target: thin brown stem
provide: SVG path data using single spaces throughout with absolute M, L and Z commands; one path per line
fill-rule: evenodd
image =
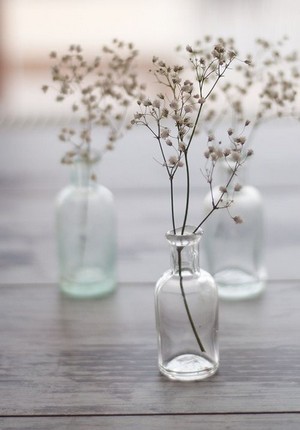
M 200 116 L 202 110 L 203 104 L 201 104 L 198 112 L 197 115 L 192 131 L 192 132 L 188 141 L 187 147 L 186 148 L 186 152 L 187 152 L 190 146 L 196 130 Z
M 170 181 L 170 185 L 171 209 L 172 225 L 173 229 L 173 233 L 176 234 L 175 214 L 174 199 L 174 193 L 173 180 L 173 176 L 171 176 L 169 177 Z
M 186 170 L 186 198 L 185 211 L 183 223 L 182 227 L 181 234 L 184 234 L 185 227 L 186 225 L 189 208 L 190 192 L 190 178 L 189 167 L 187 153 L 185 150 L 184 154 Z
M 188 304 L 186 297 L 185 292 L 183 285 L 182 268 L 182 263 L 181 256 L 182 248 L 178 248 L 177 250 L 178 254 L 179 276 L 181 293 L 183 298 L 184 304 L 189 321 L 197 342 L 201 351 L 202 352 L 206 352 L 204 347 L 201 341 L 194 323 Z
M 231 62 L 232 61 L 228 62 L 224 68 L 221 74 L 220 72 L 217 78 L 209 91 L 206 95 L 205 98 L 207 99 L 210 95 L 216 86 L 221 77 L 223 77 L 226 71 L 230 65 L 231 64 Z
M 209 212 L 202 220 L 199 224 L 194 230 L 193 232 L 196 233 L 203 224 L 209 217 L 214 211 L 220 208 L 219 206 L 224 196 L 225 192 L 226 191 L 223 191 L 217 201 Z M 232 172 L 226 184 L 225 188 L 227 188 L 230 184 L 237 171 L 239 165 L 237 162 L 235 166 L 232 170 Z

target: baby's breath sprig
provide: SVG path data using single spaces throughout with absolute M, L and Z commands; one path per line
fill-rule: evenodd
M 244 58 L 236 62 L 233 68 L 233 79 L 220 84 L 210 100 L 210 107 L 202 117 L 201 128 L 208 133 L 217 129 L 218 125 L 228 116 L 232 116 L 232 127 L 239 127 L 247 117 L 251 119 L 251 127 L 249 127 L 248 144 L 254 138 L 254 133 L 260 125 L 275 118 L 290 117 L 300 120 L 299 105 L 298 99 L 300 79 L 300 66 L 298 53 L 294 51 L 288 52 L 288 39 L 286 36 L 275 42 L 260 38 L 256 39 L 253 54 L 248 53 Z M 207 58 L 211 57 L 210 45 L 212 37 L 208 35 L 202 39 L 195 42 L 197 55 Z M 235 40 L 231 38 L 220 38 L 216 40 L 228 51 L 232 51 L 240 56 Z M 179 47 L 176 49 L 180 52 L 183 48 Z M 245 68 L 244 64 L 250 66 Z
M 297 51 L 287 52 L 287 37 L 283 37 L 275 43 L 261 38 L 255 40 L 256 52 L 255 56 L 248 54 L 247 57 L 252 66 L 245 70 L 241 66 L 237 67 L 236 83 L 228 83 L 220 87 L 224 94 L 229 107 L 233 116 L 233 121 L 236 125 L 242 122 L 245 116 L 251 117 L 251 139 L 253 139 L 254 131 L 262 124 L 275 118 L 288 117 L 292 117 L 300 119 L 297 95 L 299 91 L 300 78 L 299 59 Z M 252 100 L 252 112 L 246 112 L 249 107 L 249 99 Z
M 152 99 L 143 94 L 138 101 L 139 108 L 131 123 L 144 126 L 151 132 L 158 144 L 162 158 L 161 164 L 165 168 L 170 184 L 170 191 L 172 226 L 174 234 L 176 234 L 176 221 L 174 203 L 174 179 L 179 168 L 185 169 L 186 183 L 186 194 L 183 221 L 180 230 L 183 236 L 186 227 L 189 213 L 190 195 L 190 179 L 189 152 L 197 132 L 202 114 L 206 110 L 218 84 L 237 57 L 232 49 L 227 49 L 220 41 L 212 47 L 207 55 L 199 51 L 199 46 L 192 48 L 189 44 L 186 48 L 190 66 L 177 65 L 171 66 L 157 57 L 152 58 L 153 67 L 152 72 L 163 91 L 159 93 Z M 233 131 L 228 134 L 230 141 L 230 145 L 222 150 L 221 144 L 215 145 L 213 136 L 209 136 L 205 153 L 206 165 L 204 176 L 210 187 L 212 198 L 212 209 L 194 229 L 194 234 L 198 231 L 207 218 L 217 209 L 230 207 L 230 200 L 223 198 L 230 183 L 236 175 L 238 170 L 250 154 L 244 155 L 244 145 L 246 138 L 242 135 L 235 135 Z M 205 346 L 199 337 L 201 329 L 194 324 L 193 318 L 185 292 L 181 252 L 184 246 L 177 247 L 179 283 L 184 305 L 191 328 L 200 350 L 205 353 Z M 220 197 L 215 201 L 212 191 L 213 174 L 216 164 L 220 159 L 224 159 L 231 168 L 231 174 L 227 183 L 221 191 Z M 243 221 L 236 215 L 233 219 L 236 223 Z
M 103 46 L 101 50 L 100 55 L 91 60 L 87 60 L 80 45 L 71 45 L 66 54 L 60 56 L 54 51 L 50 52 L 50 57 L 54 64 L 51 69 L 51 76 L 54 84 L 51 88 L 56 92 L 56 101 L 60 103 L 68 100 L 75 119 L 79 119 L 79 125 L 72 127 L 63 127 L 59 134 L 59 139 L 63 142 L 71 143 L 72 149 L 67 151 L 62 159 L 63 163 L 69 164 L 73 162 L 75 156 L 88 159 L 91 155 L 91 144 L 94 140 L 99 147 L 97 149 L 101 157 L 107 150 L 113 150 L 116 142 L 122 135 L 124 128 L 130 128 L 131 124 L 127 122 L 128 107 L 137 96 L 137 94 L 143 86 L 138 84 L 137 74 L 134 70 L 134 64 L 138 53 L 132 43 L 125 43 L 115 39 L 110 46 Z M 107 129 L 107 135 L 102 142 L 93 132 L 98 128 Z M 41 89 L 46 93 L 50 87 L 44 85 Z
M 238 134 L 231 128 L 228 129 L 227 133 L 229 140 L 229 145 L 223 146 L 220 140 L 216 145 L 214 135 L 209 135 L 207 141 L 207 149 L 204 153 L 204 155 L 207 160 L 204 171 L 202 173 L 210 188 L 211 202 L 211 209 L 197 227 L 198 230 L 209 216 L 216 210 L 223 209 L 227 209 L 228 213 L 235 223 L 239 224 L 243 222 L 240 216 L 232 216 L 229 209 L 234 201 L 233 194 L 229 196 L 229 186 L 236 176 L 240 168 L 253 154 L 253 149 L 245 149 L 245 144 L 248 138 L 243 133 L 245 129 L 251 123 L 246 119 L 242 132 Z M 214 173 L 217 163 L 221 160 L 226 163 L 229 173 L 227 180 L 227 182 L 219 187 L 220 193 L 216 199 L 213 190 L 213 181 Z M 241 191 L 242 186 L 238 183 L 236 183 L 233 189 L 233 193 Z
M 207 108 L 208 101 L 212 99 L 218 83 L 237 58 L 235 51 L 231 48 L 227 49 L 220 40 L 208 52 L 188 45 L 186 51 L 191 67 L 180 65 L 171 66 L 157 57 L 152 58 L 153 67 L 150 71 L 155 77 L 158 84 L 165 90 L 158 93 L 152 100 L 143 93 L 138 100 L 139 110 L 134 116 L 131 124 L 143 125 L 149 130 L 158 142 L 162 158 L 161 164 L 166 170 L 170 184 L 172 226 L 175 233 L 176 227 L 174 204 L 174 178 L 179 168 L 185 168 L 186 176 L 186 198 L 184 216 L 181 233 L 184 233 L 189 211 L 190 191 L 189 150 L 193 140 L 197 133 L 201 115 Z M 214 150 L 213 146 L 204 154 L 211 163 L 212 168 L 208 173 L 206 178 L 211 186 L 213 172 L 215 164 L 219 158 L 231 156 L 231 158 L 240 157 L 235 162 L 232 178 L 236 175 L 238 168 L 242 165 L 246 158 L 241 156 L 243 145 L 239 142 L 232 141 L 232 148 Z M 211 213 L 221 206 L 222 198 L 214 204 Z M 195 233 L 199 229 L 203 222 L 195 229 Z

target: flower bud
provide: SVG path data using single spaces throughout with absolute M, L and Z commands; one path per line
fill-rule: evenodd
M 234 216 L 233 219 L 234 220 L 236 224 L 240 224 L 244 222 L 243 221 L 241 217 L 239 216 Z

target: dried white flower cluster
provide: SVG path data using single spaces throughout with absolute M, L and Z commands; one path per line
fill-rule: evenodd
M 174 190 L 173 183 L 176 172 L 181 167 L 185 168 L 187 189 L 184 220 L 181 225 L 183 233 L 186 226 L 189 208 L 190 191 L 189 150 L 200 123 L 201 113 L 209 110 L 208 101 L 213 97 L 216 86 L 227 70 L 237 58 L 234 49 L 229 49 L 219 40 L 209 51 L 199 50 L 199 45 L 196 50 L 190 46 L 185 47 L 192 68 L 181 65 L 170 66 L 155 56 L 152 61 L 155 68 L 151 71 L 164 91 L 157 94 L 155 98 L 151 99 L 144 94 L 138 100 L 139 109 L 131 123 L 146 126 L 157 140 L 162 156 L 162 164 L 165 168 L 170 181 L 171 191 L 171 207 L 173 231 L 176 229 L 174 202 Z M 214 145 L 214 136 L 208 136 L 208 148 L 204 154 L 207 160 L 206 170 L 204 174 L 208 183 L 211 187 L 213 173 L 217 162 L 221 159 L 230 160 L 232 167 L 232 173 L 230 183 L 239 168 L 253 152 L 246 152 L 242 149 L 247 138 L 238 135 L 233 137 L 233 132 L 227 134 L 230 138 L 229 145 L 225 148 L 220 144 Z M 213 203 L 213 207 L 211 212 L 222 207 L 223 195 L 218 201 Z M 195 231 L 199 229 L 204 220 L 197 227 Z M 244 126 L 248 126 L 250 122 L 246 121 Z M 244 63 L 249 64 L 248 58 Z
M 207 141 L 208 149 L 203 153 L 207 161 L 203 175 L 209 185 L 212 205 L 212 209 L 201 223 L 201 225 L 215 209 L 228 209 L 234 202 L 234 193 L 238 192 L 243 188 L 237 181 L 233 188 L 233 193 L 229 193 L 229 186 L 236 177 L 238 172 L 238 170 L 253 153 L 253 149 L 245 149 L 245 145 L 247 140 L 246 136 L 240 133 L 236 134 L 232 128 L 228 128 L 227 133 L 230 141 L 230 145 L 222 149 L 222 142 L 215 143 L 215 139 L 213 135 L 209 135 Z M 214 196 L 213 187 L 213 179 L 215 169 L 219 160 L 221 160 L 225 162 L 228 168 L 228 178 L 226 184 L 220 186 L 219 189 L 220 193 L 217 198 Z M 234 221 L 238 224 L 242 223 L 242 220 L 240 216 L 234 216 L 228 211 L 229 214 Z M 250 121 L 246 119 L 242 133 L 249 126 Z
M 69 164 L 73 162 L 74 157 L 78 156 L 89 159 L 91 148 L 91 142 L 95 141 L 101 156 L 105 151 L 114 149 L 115 141 L 121 137 L 124 127 L 130 128 L 130 122 L 126 124 L 129 105 L 135 100 L 140 89 L 134 67 L 134 62 L 138 53 L 134 46 L 115 39 L 110 46 L 104 46 L 99 57 L 94 58 L 92 62 L 86 60 L 80 45 L 71 45 L 66 55 L 59 56 L 56 52 L 50 52 L 50 58 L 55 62 L 51 70 L 57 102 L 69 101 L 74 118 L 78 118 L 80 123 L 77 127 L 63 127 L 59 135 L 59 140 L 72 144 L 72 149 L 67 151 L 61 162 Z M 108 134 L 101 142 L 101 137 L 92 135 L 94 128 L 108 129 Z M 41 88 L 45 93 L 50 88 L 47 84 Z
M 285 38 L 275 44 L 261 39 L 257 39 L 256 44 L 261 47 L 263 59 L 262 63 L 263 68 L 254 67 L 251 78 L 252 82 L 257 79 L 263 84 L 259 94 L 260 100 L 260 107 L 256 115 L 255 121 L 259 122 L 271 116 L 296 115 L 296 98 L 299 88 L 300 77 L 299 68 L 299 59 L 296 51 L 284 55 Z
M 197 40 L 194 45 L 195 47 L 193 50 L 192 55 L 204 59 L 208 62 L 212 61 L 213 57 L 216 53 L 214 49 L 213 52 L 211 48 L 213 41 L 217 47 L 220 46 L 224 52 L 228 52 L 231 57 L 237 60 L 238 51 L 235 46 L 235 42 L 233 38 L 225 38 L 219 37 L 214 41 L 210 35 L 206 35 L 202 40 Z M 220 83 L 210 96 L 210 101 L 209 105 L 203 113 L 201 120 L 198 125 L 200 129 L 214 129 L 211 126 L 211 122 L 223 117 L 225 112 L 224 108 L 220 109 L 219 96 L 222 86 L 221 81 Z M 248 55 L 244 61 L 234 61 L 230 66 L 231 72 L 234 70 L 241 70 L 246 74 L 249 69 L 250 68 L 244 67 L 244 63 L 250 66 L 251 64 L 251 59 Z M 182 46 L 177 46 L 176 51 L 180 53 L 183 49 Z M 214 75 L 209 75 L 207 79 L 213 79 Z M 193 62 L 191 61 L 190 63 L 193 69 Z M 218 107 L 214 107 L 216 103 Z M 228 81 L 226 85 L 229 85 Z
M 235 75 L 232 81 L 219 86 L 217 94 L 215 94 L 218 105 L 222 104 L 224 107 L 221 113 L 214 108 L 212 108 L 206 118 L 208 129 L 214 130 L 222 118 L 227 114 L 232 115 L 233 127 L 243 123 L 245 117 L 251 118 L 251 132 L 264 122 L 271 119 L 285 116 L 294 117 L 300 120 L 297 96 L 299 92 L 300 76 L 300 65 L 297 51 L 287 52 L 287 38 L 285 37 L 274 43 L 260 38 L 255 41 L 255 55 L 247 54 L 245 62 L 251 66 L 245 69 L 240 63 L 235 69 Z M 237 53 L 238 51 L 234 39 L 229 39 L 224 41 L 225 45 L 229 44 Z

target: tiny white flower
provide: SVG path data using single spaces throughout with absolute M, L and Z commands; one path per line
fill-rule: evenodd
M 180 109 L 179 108 L 179 103 L 175 100 L 173 100 L 170 104 L 169 106 L 173 109 L 176 110 Z
M 159 109 L 161 104 L 159 100 L 157 99 L 155 100 L 154 100 L 152 104 L 153 106 L 154 107 Z
M 243 221 L 241 217 L 239 216 L 234 216 L 233 219 L 234 220 L 236 224 L 240 224 L 244 222 Z
M 160 136 L 163 139 L 167 139 L 170 135 L 170 130 L 167 128 L 165 128 L 161 131 Z
M 185 112 L 188 113 L 192 112 L 193 110 L 193 106 L 191 105 L 185 105 L 184 108 Z
M 233 161 L 238 162 L 240 161 L 241 157 L 239 153 L 235 151 L 233 151 L 231 152 L 231 156 L 233 160 Z
M 169 159 L 169 164 L 173 166 L 177 164 L 178 160 L 178 157 L 175 156 L 171 156 Z

